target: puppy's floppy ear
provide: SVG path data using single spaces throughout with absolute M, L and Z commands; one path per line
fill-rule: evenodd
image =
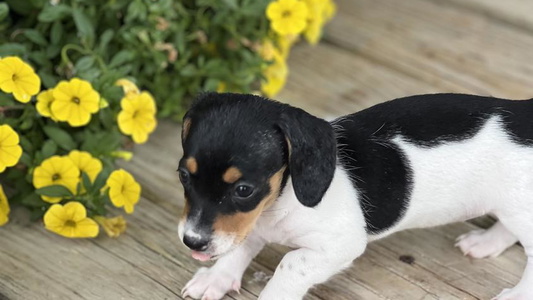
M 289 159 L 289 170 L 292 180 L 293 187 L 298 200 L 304 205 L 308 207 L 313 207 L 318 204 L 327 190 L 332 180 L 335 171 L 336 161 L 336 141 L 332 126 L 326 121 L 313 116 L 298 108 L 288 106 L 283 109 L 281 114 L 279 126 L 284 134 L 288 144 Z

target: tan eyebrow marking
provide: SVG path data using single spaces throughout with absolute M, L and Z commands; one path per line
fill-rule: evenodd
M 227 183 L 234 183 L 242 177 L 242 173 L 241 172 L 238 168 L 234 167 L 229 167 L 225 172 L 222 177 L 223 181 Z
M 231 215 L 222 215 L 218 216 L 213 225 L 213 230 L 218 233 L 228 235 L 226 234 L 235 235 L 237 244 L 239 243 L 249 234 L 262 211 L 266 209 L 272 205 L 278 196 L 279 194 L 284 171 L 286 167 L 285 166 L 274 174 L 269 180 L 270 187 L 271 189 L 269 194 L 250 212 L 238 212 Z
M 198 168 L 198 164 L 195 158 L 194 157 L 190 157 L 186 159 L 186 167 L 189 171 L 190 173 L 194 174 L 197 172 Z

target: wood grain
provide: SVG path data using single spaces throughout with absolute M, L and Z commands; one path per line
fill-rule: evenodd
M 474 0 L 466 2 L 458 0 L 432 1 L 338 0 L 338 14 L 326 32 L 326 42 L 317 46 L 297 46 L 291 54 L 289 82 L 278 99 L 323 117 L 332 117 L 356 111 L 386 100 L 419 93 L 451 92 L 466 92 L 515 98 L 525 98 L 533 96 L 533 51 L 533 27 L 529 14 L 531 5 L 523 1 Z M 40 223 L 31 223 L 25 210 L 14 208 L 9 225 L 0 228 L 0 299 L 181 299 L 180 290 L 198 268 L 209 264 L 193 261 L 189 252 L 178 240 L 176 227 L 184 202 L 176 170 L 181 153 L 179 125 L 162 120 L 147 144 L 135 148 L 134 160 L 120 164 L 130 171 L 143 186 L 143 198 L 132 215 L 127 216 L 128 228 L 126 234 L 115 240 L 103 236 L 90 240 L 69 240 L 47 232 Z M 463 256 L 453 245 L 455 238 L 462 233 L 490 225 L 486 218 L 474 223 L 459 223 L 431 229 L 406 231 L 370 245 L 364 255 L 345 271 L 327 282 L 312 289 L 306 299 L 489 299 L 502 289 L 513 285 L 519 280 L 525 261 L 522 248 L 515 246 L 496 259 L 472 260 Z M 225 299 L 255 299 L 288 248 L 272 244 L 263 250 L 245 273 L 241 294 L 232 294 Z M 399 256 L 408 256 L 414 260 L 411 265 L 402 261 Z

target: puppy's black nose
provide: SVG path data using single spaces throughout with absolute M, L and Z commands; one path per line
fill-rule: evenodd
M 200 236 L 196 236 L 184 235 L 183 240 L 184 244 L 192 250 L 199 251 L 203 251 L 207 249 L 208 244 L 209 240 Z

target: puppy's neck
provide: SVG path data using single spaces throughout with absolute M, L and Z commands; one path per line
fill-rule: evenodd
M 258 225 L 265 225 L 274 226 L 286 217 L 290 213 L 288 212 L 294 211 L 296 207 L 301 206 L 295 195 L 291 179 L 289 178 L 279 197 L 275 200 L 273 204 L 263 211 L 258 222 Z

